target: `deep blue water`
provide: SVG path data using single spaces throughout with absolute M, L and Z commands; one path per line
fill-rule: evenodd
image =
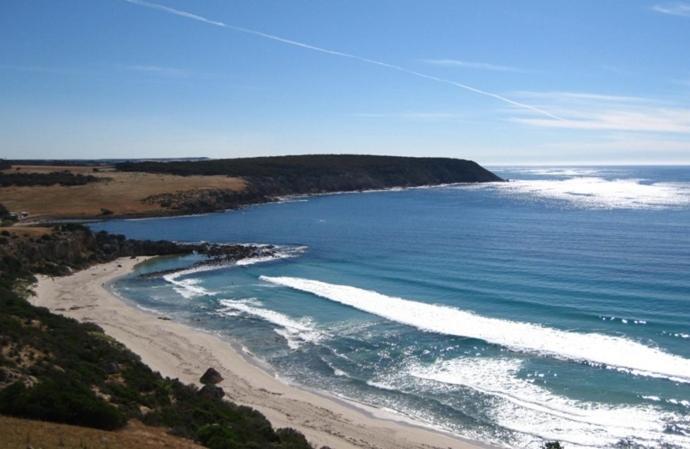
M 509 447 L 538 447 L 543 439 L 558 439 L 568 447 L 690 447 L 690 167 L 585 167 L 499 168 L 494 171 L 514 181 L 506 183 L 321 196 L 258 206 L 232 212 L 181 218 L 109 221 L 92 225 L 94 229 L 122 233 L 134 238 L 173 239 L 183 241 L 252 242 L 282 245 L 286 259 L 150 279 L 132 275 L 114 287 L 141 306 L 228 336 L 274 367 L 283 378 L 366 404 L 383 407 L 406 418 L 467 437 Z M 188 266 L 196 258 L 160 259 L 141 268 L 141 272 Z

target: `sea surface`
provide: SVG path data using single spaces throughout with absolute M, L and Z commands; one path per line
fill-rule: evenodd
M 375 406 L 398 418 L 499 446 L 537 448 L 546 440 L 559 440 L 567 448 L 690 448 L 690 167 L 493 167 L 493 171 L 512 182 L 316 196 L 201 216 L 138 220 L 118 220 L 92 224 L 93 228 L 140 238 L 277 244 L 282 258 L 246 260 L 234 265 L 202 270 L 185 270 L 198 256 L 155 260 L 112 287 L 139 306 L 226 336 L 272 367 L 286 381 L 327 392 L 356 403 Z M 179 271 L 149 278 L 139 274 L 173 268 Z

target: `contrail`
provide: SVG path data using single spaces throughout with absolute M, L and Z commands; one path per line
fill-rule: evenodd
M 243 33 L 318 52 L 339 57 L 347 58 L 397 71 L 421 78 L 453 86 L 501 101 L 505 103 L 544 115 L 552 119 L 561 121 L 565 119 L 543 109 L 527 104 L 513 100 L 502 95 L 476 88 L 469 85 L 408 69 L 404 67 L 339 51 L 316 46 L 251 29 L 241 27 L 214 20 L 192 13 L 144 0 L 122 0 L 128 3 L 161 11 L 189 19 L 195 20 L 206 24 L 228 29 Z

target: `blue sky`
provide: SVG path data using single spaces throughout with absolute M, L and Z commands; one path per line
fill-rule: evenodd
M 623 0 L 485 0 L 479 1 L 437 0 L 1 0 L 0 5 L 0 157 L 17 158 L 171 157 L 192 156 L 227 157 L 311 153 L 360 153 L 463 157 L 490 164 L 607 163 L 690 163 L 690 2 Z

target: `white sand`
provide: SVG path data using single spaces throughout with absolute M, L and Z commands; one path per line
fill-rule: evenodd
M 477 443 L 468 442 L 442 433 L 396 421 L 378 410 L 355 407 L 330 397 L 286 384 L 247 360 L 226 341 L 216 336 L 173 321 L 161 320 L 157 315 L 142 311 L 110 292 L 106 287 L 109 282 L 130 272 L 139 263 L 148 259 L 142 257 L 134 259 L 125 258 L 59 278 L 39 277 L 32 303 L 81 321 L 97 323 L 109 335 L 115 338 L 141 357 L 144 363 L 165 376 L 177 378 L 186 383 L 198 383 L 198 379 L 208 367 L 215 367 L 225 379 L 220 385 L 226 391 L 226 397 L 234 402 L 251 406 L 264 413 L 275 427 L 292 427 L 303 432 L 316 448 L 326 445 L 334 449 L 359 448 L 405 449 L 410 448 L 447 448 L 468 449 L 486 447 Z

